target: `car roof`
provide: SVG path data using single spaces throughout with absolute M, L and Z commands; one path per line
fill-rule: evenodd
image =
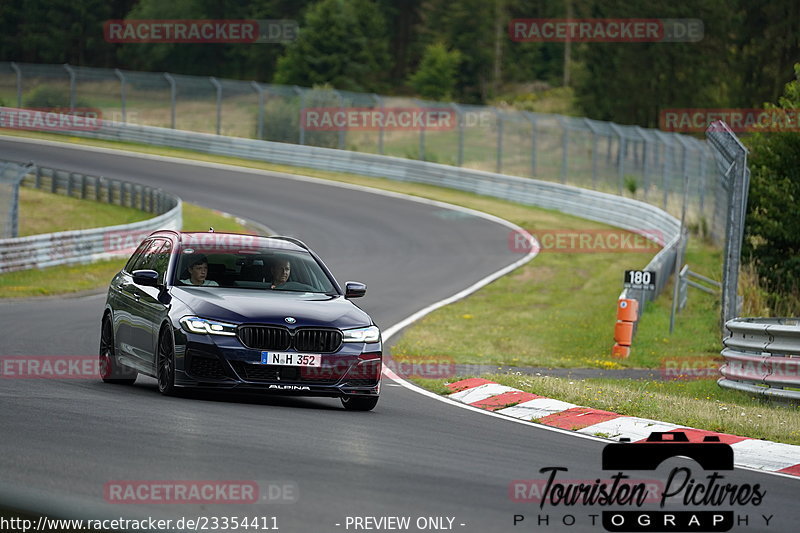
M 229 251 L 239 247 L 244 248 L 251 247 L 266 248 L 289 251 L 310 252 L 309 248 L 300 240 L 290 237 L 277 235 L 268 237 L 259 235 L 238 233 L 218 232 L 181 232 L 170 230 L 160 230 L 152 233 L 150 237 L 169 235 L 175 237 L 182 246 L 194 246 L 216 248 Z

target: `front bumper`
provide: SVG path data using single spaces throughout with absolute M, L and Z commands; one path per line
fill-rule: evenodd
M 176 346 L 175 385 L 179 387 L 256 391 L 274 394 L 339 397 L 346 395 L 379 396 L 382 361 L 382 343 L 343 343 L 336 353 L 321 354 L 321 367 L 307 367 L 268 365 L 261 364 L 261 350 L 246 348 L 236 337 L 195 334 L 176 329 L 175 334 Z

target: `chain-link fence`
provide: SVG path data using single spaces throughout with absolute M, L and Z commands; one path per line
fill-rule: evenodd
M 706 135 L 712 147 L 716 160 L 719 179 L 720 193 L 725 195 L 730 209 L 721 214 L 726 217 L 725 256 L 723 271 L 721 325 L 724 334 L 724 327 L 727 322 L 739 316 L 740 304 L 737 294 L 738 278 L 751 170 L 747 166 L 747 150 L 725 122 L 717 121 L 709 126 Z
M 424 101 L 406 97 L 391 97 L 321 88 L 313 89 L 163 73 L 149 73 L 81 67 L 0 62 L 0 105 L 40 108 L 64 107 L 97 108 L 105 120 L 396 156 L 557 182 L 640 199 L 679 216 L 683 201 L 683 175 L 690 175 L 688 221 L 718 243 L 724 242 L 728 199 L 722 182 L 714 172 L 714 157 L 705 142 L 689 136 L 574 117 L 519 111 L 507 108 Z M 336 117 L 336 111 L 365 114 L 398 110 L 434 110 L 447 119 L 444 127 L 414 124 L 409 127 L 380 123 L 318 127 L 307 120 L 309 110 Z

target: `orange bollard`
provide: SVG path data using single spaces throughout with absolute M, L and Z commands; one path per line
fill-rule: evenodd
M 612 356 L 616 358 L 628 358 L 630 354 L 630 346 L 623 346 L 619 344 L 615 344 L 612 350 Z
M 621 345 L 626 346 L 630 346 L 632 342 L 633 332 L 633 322 L 629 322 L 617 321 L 615 325 L 614 336 L 615 342 Z
M 617 320 L 631 322 L 636 322 L 638 319 L 638 301 L 634 299 L 621 299 L 618 301 L 617 312 Z
M 617 306 L 617 320 L 615 325 L 614 334 L 615 344 L 612 350 L 612 356 L 619 358 L 627 358 L 630 354 L 630 347 L 632 343 L 635 322 L 638 320 L 638 301 L 634 299 L 619 299 Z

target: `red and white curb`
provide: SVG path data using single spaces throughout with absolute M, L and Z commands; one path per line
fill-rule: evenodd
M 480 378 L 470 378 L 446 385 L 453 392 L 446 397 L 476 407 L 523 420 L 534 421 L 545 425 L 611 439 L 629 438 L 631 442 L 643 441 L 653 432 L 684 432 L 691 442 L 702 442 L 703 438 L 710 435 L 719 437 L 720 442 L 730 444 L 734 451 L 735 465 L 760 470 L 800 476 L 800 446 L 773 442 L 697 429 L 648 419 L 624 415 L 577 405 L 529 393 Z

